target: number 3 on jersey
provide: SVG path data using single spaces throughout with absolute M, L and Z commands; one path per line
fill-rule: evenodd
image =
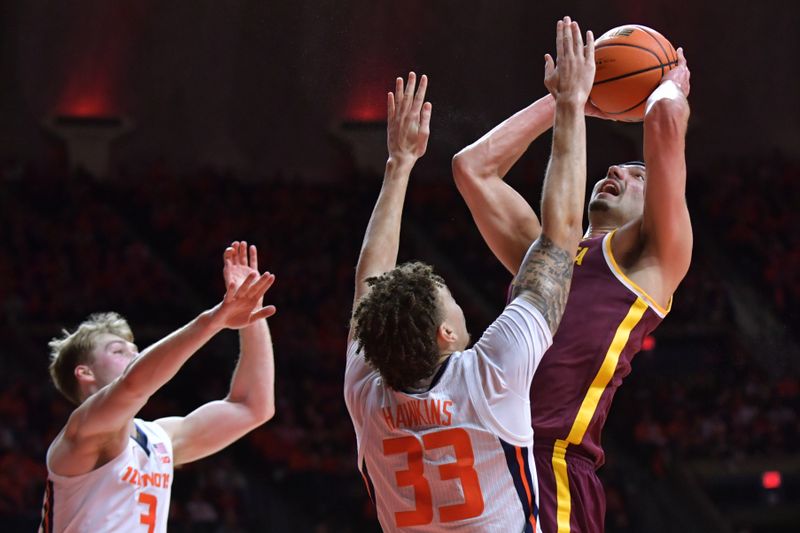
M 417 438 L 410 436 L 387 439 L 383 442 L 383 455 L 407 454 L 408 469 L 395 472 L 398 487 L 409 486 L 413 488 L 415 499 L 415 506 L 413 510 L 395 512 L 397 528 L 430 524 L 433 520 L 433 505 L 430 486 L 424 475 L 423 451 L 447 447 L 452 447 L 457 461 L 437 466 L 442 481 L 456 479 L 460 481 L 464 496 L 464 503 L 438 507 L 440 521 L 444 523 L 472 518 L 480 515 L 484 509 L 484 502 L 477 473 L 474 469 L 474 454 L 468 432 L 461 428 L 453 428 L 430 433 L 423 436 L 421 445 Z
M 148 533 L 154 533 L 156 523 L 157 503 L 157 498 L 155 495 L 146 493 L 140 493 L 138 499 L 138 503 L 148 506 L 148 514 L 140 514 L 140 523 L 144 525 L 148 526 Z

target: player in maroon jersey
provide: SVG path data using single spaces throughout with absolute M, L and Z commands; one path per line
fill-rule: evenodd
M 672 295 L 689 268 L 692 246 L 692 230 L 685 195 L 685 136 L 690 112 L 688 102 L 690 74 L 681 48 L 678 63 L 648 99 L 644 121 L 644 163 L 634 162 L 610 166 L 605 177 L 595 184 L 588 206 L 589 226 L 578 248 L 569 299 L 560 327 L 535 374 L 531 389 L 531 408 L 540 496 L 540 522 L 543 532 L 596 532 L 604 530 L 605 498 L 603 488 L 595 472 L 604 462 L 600 436 L 614 393 L 631 369 L 631 359 L 641 348 L 643 340 L 669 312 Z M 533 140 L 553 126 L 555 102 L 549 94 L 512 116 L 453 157 L 454 180 L 488 246 L 513 275 L 527 249 L 540 233 L 540 222 L 528 203 L 502 179 Z M 586 114 L 608 119 L 588 103 Z

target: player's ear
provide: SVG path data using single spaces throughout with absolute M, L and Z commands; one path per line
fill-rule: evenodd
M 449 345 L 457 340 L 457 335 L 454 329 L 450 325 L 444 322 L 438 327 L 437 334 L 437 340 L 440 345 L 444 344 L 445 346 Z
M 74 376 L 78 382 L 90 383 L 95 381 L 95 377 L 91 368 L 87 365 L 77 365 L 74 370 Z

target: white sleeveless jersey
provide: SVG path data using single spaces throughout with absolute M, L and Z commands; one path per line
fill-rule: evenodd
M 442 366 L 428 391 L 421 393 L 403 393 L 385 386 L 377 371 L 366 363 L 355 341 L 348 346 L 345 376 L 345 400 L 355 428 L 358 444 L 358 465 L 377 510 L 384 531 L 417 531 L 538 532 L 537 481 L 532 452 L 533 437 L 529 393 L 533 374 L 543 354 L 552 342 L 551 332 L 539 311 L 524 298 L 516 298 L 470 350 L 453 353 Z
M 57 475 L 50 470 L 48 460 L 48 477 L 40 533 L 161 533 L 166 532 L 173 472 L 173 457 L 172 444 L 166 432 L 155 423 L 135 419 L 137 438 L 131 437 L 123 452 L 113 460 L 88 473 L 71 477 Z

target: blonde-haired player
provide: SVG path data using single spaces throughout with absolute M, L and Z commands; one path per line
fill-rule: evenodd
M 263 296 L 275 280 L 271 273 L 258 274 L 256 247 L 235 241 L 224 253 L 224 274 L 227 290 L 222 302 L 139 354 L 129 324 L 117 313 L 95 314 L 73 331 L 51 341 L 52 357 L 50 372 L 56 386 L 69 400 L 78 405 L 47 451 L 48 477 L 40 532 L 132 532 L 152 533 L 166 531 L 173 471 L 174 466 L 200 459 L 224 448 L 274 415 L 274 369 L 271 339 L 265 318 L 275 313 L 275 306 L 262 307 Z M 204 405 L 184 417 L 169 417 L 150 422 L 135 418 L 150 396 L 169 381 L 194 353 L 222 329 L 240 329 L 241 354 L 227 398 Z
M 542 235 L 530 247 L 514 280 L 511 302 L 473 347 L 467 350 L 469 342 L 464 316 L 445 284 L 426 264 L 414 263 L 396 266 L 402 208 L 410 171 L 427 146 L 431 105 L 423 102 L 428 79 L 423 76 L 415 95 L 415 75 L 410 73 L 407 86 L 398 78 L 395 92 L 388 95 L 388 156 L 383 185 L 365 234 L 356 272 L 355 304 L 345 374 L 345 397 L 358 440 L 358 464 L 376 506 L 381 526 L 387 531 L 539 532 L 529 397 L 530 382 L 545 350 L 550 346 L 565 306 L 573 267 L 573 251 L 581 238 L 582 196 L 586 180 L 584 107 L 594 78 L 594 46 L 590 32 L 585 47 L 577 24 L 557 22 L 558 65 L 549 64 L 544 81 L 557 97 L 552 154 L 543 189 Z

